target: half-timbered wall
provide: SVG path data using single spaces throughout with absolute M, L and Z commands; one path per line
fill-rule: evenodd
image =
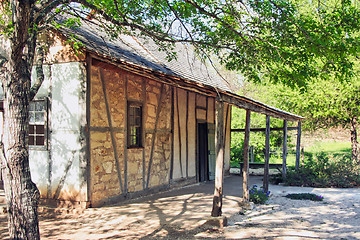
M 146 190 L 154 187 L 168 184 L 169 180 L 171 149 L 171 88 L 168 86 L 103 63 L 96 62 L 91 66 L 90 89 L 90 122 L 89 127 L 90 133 L 90 164 L 91 168 L 90 181 L 91 202 L 96 205 L 117 196 Z M 127 148 L 127 102 L 136 102 L 142 105 L 143 112 L 142 147 L 134 148 Z
M 197 124 L 202 123 L 213 124 L 213 132 L 215 127 L 215 98 L 206 96 L 201 94 L 175 88 L 174 93 L 174 154 L 173 159 L 174 163 L 173 176 L 174 181 L 181 179 L 192 179 L 196 180 L 198 168 L 198 159 Z M 230 167 L 230 132 L 231 110 L 231 106 L 225 103 L 225 114 L 224 119 L 226 124 L 225 124 L 225 171 L 228 171 Z M 212 142 L 212 145 L 215 149 L 215 142 Z M 215 141 L 215 137 L 211 139 Z

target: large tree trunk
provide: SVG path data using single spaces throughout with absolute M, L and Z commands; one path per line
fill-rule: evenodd
M 359 155 L 359 145 L 357 139 L 357 128 L 356 130 L 357 124 L 357 120 L 356 118 L 352 118 L 351 121 L 351 130 L 350 128 L 351 134 L 351 140 L 352 156 L 352 160 L 357 163 L 360 162 Z
M 30 75 L 33 58 L 33 51 L 32 47 L 36 40 L 32 39 L 33 43 L 29 40 L 30 18 L 30 12 L 33 1 L 12 1 L 13 18 L 14 28 L 10 40 L 11 41 L 5 77 L 2 81 L 4 93 L 4 119 L 2 144 L 0 144 L 0 153 L 2 165 L 2 173 L 7 204 L 8 220 L 8 226 L 11 239 L 40 239 L 39 233 L 37 209 L 39 196 L 39 192 L 36 186 L 31 179 L 29 165 L 28 136 L 29 126 L 29 102 L 31 82 Z
M 29 122 L 28 112 L 29 106 L 30 76 L 26 64 L 21 63 L 15 63 L 8 73 L 8 85 L 4 87 L 4 128 L 2 156 L 2 171 L 7 204 L 9 233 L 12 239 L 39 239 L 39 234 L 37 208 L 39 196 L 39 192 L 36 186 L 31 180 L 29 165 L 28 138 Z

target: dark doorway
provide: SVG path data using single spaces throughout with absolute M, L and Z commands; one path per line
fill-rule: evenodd
M 198 167 L 199 181 L 201 182 L 209 180 L 209 174 L 208 167 L 209 169 L 208 160 L 208 132 L 207 123 L 199 123 L 198 126 L 198 140 L 199 160 Z

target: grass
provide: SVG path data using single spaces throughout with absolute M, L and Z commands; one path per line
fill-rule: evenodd
M 325 141 L 315 141 L 310 147 L 306 147 L 304 148 L 305 154 L 309 154 L 313 155 L 317 154 L 322 153 L 332 154 L 336 156 L 341 155 L 351 155 L 351 142 L 346 142 L 327 140 Z M 295 166 L 296 156 L 296 150 L 294 149 L 289 149 L 288 152 L 289 152 L 287 158 L 287 166 Z M 270 163 L 277 163 L 281 164 L 282 162 L 282 152 L 280 151 L 275 154 L 270 155 Z
M 323 201 L 323 196 L 318 195 L 311 193 L 296 193 L 292 194 L 289 194 L 284 197 L 289 198 L 295 200 L 306 200 L 319 201 Z
M 315 154 L 317 153 L 324 152 L 335 154 L 336 153 L 347 153 L 351 154 L 351 143 L 349 142 L 331 141 L 327 140 L 329 141 L 318 141 L 314 142 L 314 144 L 307 149 L 306 150 L 307 152 Z

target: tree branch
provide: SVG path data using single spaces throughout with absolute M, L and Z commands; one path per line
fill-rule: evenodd
M 249 44 L 248 41 L 249 40 L 246 40 L 242 33 L 241 33 L 235 29 L 228 23 L 219 18 L 218 16 L 214 14 L 209 12 L 200 6 L 195 2 L 192 0 L 183 0 L 193 6 L 197 9 L 202 13 L 212 18 L 217 20 L 218 21 L 235 34 L 241 38 L 244 42 L 244 43 Z
M 29 99 L 30 101 L 33 100 L 42 84 L 44 80 L 43 64 L 44 60 L 44 52 L 42 47 L 38 47 L 37 56 L 38 56 L 38 60 L 37 64 L 35 68 L 37 77 L 33 85 L 30 90 L 30 95 Z

